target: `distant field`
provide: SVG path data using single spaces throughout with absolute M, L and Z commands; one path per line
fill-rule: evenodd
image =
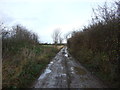
M 58 46 L 47 44 L 49 45 L 43 45 L 41 46 L 52 47 L 57 47 L 59 49 L 63 48 L 65 45 L 56 45 Z

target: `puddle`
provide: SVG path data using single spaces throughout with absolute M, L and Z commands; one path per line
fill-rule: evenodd
M 74 74 L 74 72 L 70 72 L 73 74 Z
M 66 76 L 66 74 L 62 74 L 62 76 Z
M 48 63 L 48 68 L 52 66 L 51 65 L 54 63 L 50 63 L 49 65 Z
M 65 54 L 65 57 L 68 57 L 68 54 Z
M 38 78 L 38 80 L 43 79 L 46 75 L 47 74 L 51 72 L 51 70 L 50 69 L 46 69 L 44 73 Z
M 77 74 L 82 75 L 86 74 L 86 71 L 83 69 L 79 67 L 74 67 L 74 71 L 75 70 Z
M 68 57 L 67 47 L 66 49 L 65 47 L 65 57 Z
M 51 61 L 50 64 L 53 64 L 53 61 Z
M 74 74 L 74 67 L 71 67 L 72 72 L 70 73 Z
M 71 67 L 72 72 L 74 69 L 74 67 Z
M 62 70 L 65 68 L 61 67 L 61 71 Z

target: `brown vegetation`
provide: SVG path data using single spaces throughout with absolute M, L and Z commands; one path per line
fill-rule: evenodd
M 23 88 L 30 87 L 30 86 L 38 77 L 41 72 L 52 59 L 56 54 L 60 48 L 59 49 L 55 48 L 51 45 L 52 46 L 46 45 L 47 46 L 41 45 L 39 44 L 38 37 L 37 35 L 29 31 L 23 27 L 19 25 L 16 26 L 12 28 L 12 29 L 8 31 L 8 28 L 6 31 L 4 27 L 2 30 L 2 50 L 3 57 L 2 66 L 2 84 L 3 88 Z
M 78 60 L 90 70 L 94 73 L 109 85 L 112 87 L 120 87 L 120 20 L 120 2 L 116 2 L 113 6 L 109 8 L 106 2 L 104 6 L 101 7 L 100 5 L 96 11 L 94 8 L 94 18 L 92 18 L 92 21 L 90 25 L 86 27 L 83 28 L 82 31 L 76 31 L 72 33 L 72 37 L 68 39 L 67 45 L 68 45 L 69 52 Z

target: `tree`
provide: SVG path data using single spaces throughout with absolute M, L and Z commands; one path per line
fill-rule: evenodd
M 61 37 L 61 33 L 59 36 L 59 42 L 61 45 L 64 39 Z
M 39 44 L 38 37 L 38 35 L 28 30 L 24 27 L 20 25 L 13 26 L 13 27 L 14 28 L 10 29 L 6 27 L 4 27 L 0 25 L 0 30 L 2 30 L 2 53 L 3 51 L 2 55 L 3 53 L 3 58 L 7 57 L 8 54 L 8 57 L 11 52 L 13 53 L 14 50 L 15 52 L 17 47 L 18 49 L 17 50 L 21 49 L 18 47 L 22 46 L 26 47 L 27 43 L 28 44 L 34 45 Z
M 61 35 L 60 29 L 58 28 L 56 29 L 55 29 L 52 35 L 53 42 L 54 44 L 58 44 L 60 35 Z
M 90 70 L 96 73 L 100 72 L 100 75 L 105 76 L 109 76 L 102 80 L 108 81 L 107 82 L 113 87 L 120 87 L 120 38 L 120 1 L 118 2 L 115 3 L 117 4 L 111 4 L 113 5 L 108 7 L 107 3 L 106 2 L 103 6 L 99 6 L 97 9 L 93 9 L 94 15 L 90 24 L 82 29 L 82 31 L 78 31 L 74 32 L 71 34 L 71 38 L 69 38 L 68 39 L 69 34 L 67 35 L 66 36 L 67 39 L 68 37 L 67 44 L 69 52 L 81 63 L 86 66 L 89 65 L 90 65 L 89 70 Z
M 117 6 L 117 11 L 118 17 L 120 20 L 120 0 L 119 2 L 115 2 Z

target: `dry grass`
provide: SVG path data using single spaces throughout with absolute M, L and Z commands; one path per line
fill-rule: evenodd
M 57 48 L 60 49 L 64 47 L 64 45 L 58 45 Z
M 18 88 L 23 87 L 21 88 L 29 87 L 29 86 L 38 76 L 41 72 L 46 66 L 50 61 L 56 54 L 59 50 L 60 49 L 52 47 L 46 46 L 42 46 L 38 45 L 40 46 L 36 46 L 32 49 L 29 47 L 25 48 L 23 47 L 21 51 L 21 53 L 17 54 L 16 52 L 16 55 L 12 56 L 11 57 L 6 59 L 7 60 L 3 60 L 3 65 L 2 69 L 3 73 L 1 74 L 3 74 L 2 83 L 3 81 L 2 85 L 4 89 L 5 87 L 12 88 Z

